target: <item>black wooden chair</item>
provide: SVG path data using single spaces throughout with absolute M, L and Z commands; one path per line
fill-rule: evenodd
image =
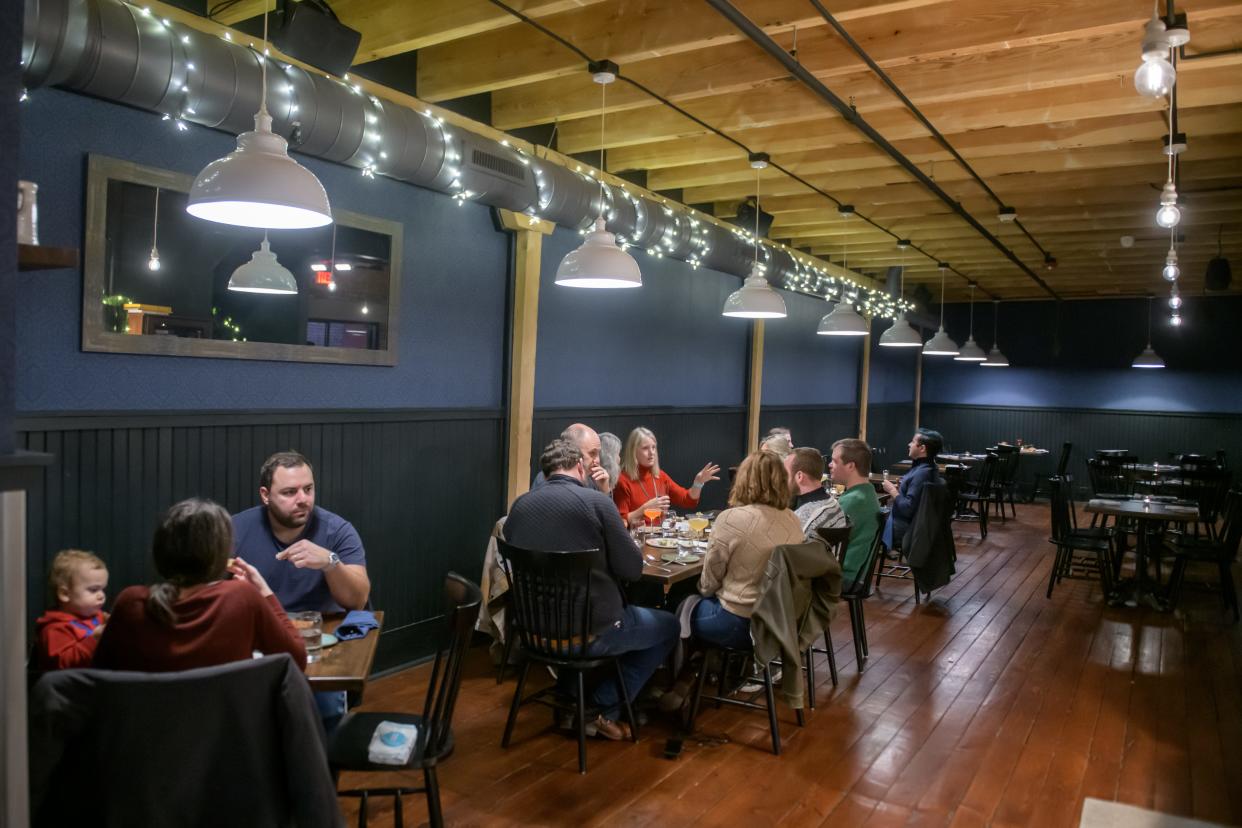
M 870 596 L 872 580 L 871 576 L 874 565 L 882 550 L 882 534 L 890 511 L 885 508 L 878 513 L 876 531 L 866 557 L 852 582 L 842 584 L 842 599 L 846 601 L 849 609 L 856 660 L 859 672 L 863 671 L 869 655 L 869 643 L 867 637 L 864 609 L 864 599 Z M 849 544 L 843 544 L 838 553 L 838 560 L 844 569 L 846 548 Z M 825 644 L 831 649 L 831 642 L 826 630 Z M 829 661 L 833 666 L 835 687 L 835 658 Z M 829 530 L 820 529 L 821 538 Z
M 806 668 L 808 679 L 808 703 L 811 708 L 815 708 L 814 685 L 814 655 L 818 653 L 826 655 L 829 665 L 831 681 L 834 687 L 839 685 L 839 677 L 830 627 L 824 628 L 823 648 L 812 646 L 806 657 L 807 664 Z M 852 531 L 852 526 L 848 525 L 842 527 L 822 527 L 815 530 L 818 536 L 827 544 L 829 551 L 840 563 L 843 559 Z M 846 585 L 842 583 L 842 597 L 844 597 L 844 589 Z
M 454 745 L 451 723 L 462 678 L 462 669 L 482 600 L 479 587 L 451 571 L 445 578 L 444 589 L 447 623 L 435 657 L 422 714 L 371 712 L 355 712 L 347 714 L 332 737 L 328 752 L 329 763 L 335 778 L 342 770 L 390 773 L 394 771 L 422 769 L 424 780 L 423 787 L 396 787 L 351 789 L 338 792 L 338 796 L 360 798 L 359 826 L 366 826 L 368 817 L 368 801 L 371 796 L 393 796 L 395 828 L 403 827 L 402 796 L 415 793 L 426 793 L 430 825 L 439 827 L 444 824 L 439 795 L 438 766 L 453 753 Z M 372 763 L 367 756 L 373 733 L 382 721 L 414 725 L 418 728 L 416 745 L 404 766 Z
M 995 500 L 999 500 L 1001 493 L 995 489 L 996 483 L 996 473 L 999 462 L 998 455 L 990 450 L 980 468 L 978 477 L 957 493 L 954 514 L 954 520 L 972 520 L 978 522 L 981 539 L 986 539 L 988 532 L 988 521 L 991 503 Z
M 994 449 L 997 457 L 992 482 L 992 501 L 1002 522 L 1006 520 L 1005 504 L 1008 503 L 1012 516 L 1016 518 L 1015 492 L 1017 483 L 1017 474 L 1021 457 L 1020 449 L 1016 446 L 1008 445 L 999 445 Z
M 1055 555 L 1049 577 L 1046 597 L 1051 597 L 1054 586 L 1066 578 L 1080 579 L 1098 577 L 1106 599 L 1113 591 L 1112 582 L 1116 571 L 1114 559 L 1114 543 L 1111 531 L 1106 529 L 1078 530 L 1073 528 L 1070 515 L 1071 505 L 1068 484 L 1064 479 L 1054 477 L 1051 481 L 1051 505 L 1050 509 L 1051 535 L 1049 542 L 1055 546 Z M 1075 556 L 1075 552 L 1089 553 L 1090 557 Z
M 588 713 L 584 675 L 609 664 L 615 672 L 633 741 L 638 741 L 638 726 L 617 656 L 589 656 L 588 649 L 593 639 L 591 632 L 591 570 L 605 570 L 599 550 L 561 552 L 520 549 L 502 541 L 500 547 L 509 579 L 513 622 L 524 656 L 501 743 L 502 747 L 508 747 L 520 706 L 532 702 L 544 704 L 559 712 L 568 711 L 574 713 L 578 744 L 579 772 L 586 773 L 586 723 Z M 571 673 L 576 680 L 576 698 L 569 702 L 559 696 L 559 687 L 553 686 L 539 690 L 524 699 L 523 694 L 532 662 L 554 667 L 559 676 Z
M 1221 596 L 1226 610 L 1232 609 L 1235 624 L 1240 617 L 1238 596 L 1232 575 L 1232 566 L 1236 558 L 1242 537 L 1242 490 L 1229 490 L 1226 496 L 1221 527 L 1215 537 L 1173 536 L 1166 538 L 1166 546 L 1176 557 L 1170 584 L 1170 594 L 1174 602 L 1178 598 L 1185 579 L 1186 570 L 1191 563 L 1214 563 L 1218 567 Z

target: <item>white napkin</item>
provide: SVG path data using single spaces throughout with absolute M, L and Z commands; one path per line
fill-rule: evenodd
M 405 765 L 408 761 L 417 741 L 418 729 L 416 725 L 382 721 L 374 731 L 368 747 L 368 758 L 371 763 L 400 766 Z

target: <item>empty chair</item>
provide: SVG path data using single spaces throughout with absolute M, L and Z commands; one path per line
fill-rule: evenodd
M 981 467 L 978 478 L 956 494 L 954 519 L 978 521 L 981 539 L 986 539 L 988 532 L 988 521 L 990 505 L 998 495 L 994 490 L 996 470 L 998 466 L 998 455 L 989 451 Z
M 426 793 L 430 825 L 443 826 L 437 770 L 439 764 L 451 756 L 454 746 L 451 724 L 462 676 L 462 669 L 482 600 L 480 588 L 454 572 L 445 577 L 444 590 L 447 624 L 437 650 L 421 715 L 408 713 L 354 712 L 347 714 L 333 735 L 327 756 L 335 776 L 342 770 L 389 773 L 399 770 L 422 770 L 424 786 L 352 789 L 339 792 L 339 796 L 360 798 L 359 826 L 367 824 L 369 796 L 393 796 L 395 828 L 403 827 L 403 796 L 414 793 Z M 404 766 L 371 763 L 368 749 L 374 733 L 382 721 L 418 727 L 415 745 Z
M 1055 585 L 1065 578 L 1098 577 L 1106 597 L 1112 593 L 1112 579 L 1115 569 L 1113 536 L 1111 530 L 1103 529 L 1075 530 L 1071 521 L 1071 504 L 1067 482 L 1060 478 L 1052 478 L 1051 483 L 1051 505 L 1050 510 L 1051 536 L 1049 540 L 1055 547 L 1055 555 L 1050 573 L 1046 596 L 1050 598 Z M 1075 558 L 1075 552 L 1090 553 L 1091 559 Z
M 884 526 L 888 518 L 888 509 L 882 509 L 877 515 L 877 529 L 866 561 L 852 582 L 842 584 L 841 598 L 846 601 L 850 613 L 851 627 L 857 665 L 860 673 L 864 669 L 869 652 L 864 610 L 864 599 L 870 596 L 872 579 L 871 575 L 874 564 L 882 549 L 882 535 Z M 845 544 L 840 547 L 838 560 L 844 565 Z M 835 658 L 830 657 L 830 664 L 834 673 L 833 682 L 836 686 L 835 665 Z M 831 650 L 831 639 L 825 631 L 825 643 Z M 820 536 L 836 530 L 819 529 Z
M 997 445 L 996 450 L 997 460 L 992 479 L 992 501 L 1002 522 L 1006 519 L 1004 504 L 1008 503 L 1012 514 L 1016 519 L 1016 510 L 1014 493 L 1016 489 L 1017 475 L 1021 454 L 1018 447 L 1009 445 Z
M 1066 479 L 1072 452 L 1072 442 L 1064 442 L 1056 469 L 1056 476 L 1062 479 Z
M 1238 596 L 1232 575 L 1232 566 L 1236 558 L 1242 537 L 1242 491 L 1230 490 L 1226 496 L 1223 511 L 1223 522 L 1216 537 L 1205 538 L 1173 535 L 1166 539 L 1167 546 L 1176 557 L 1171 582 L 1170 592 L 1174 602 L 1178 598 L 1185 579 L 1185 574 L 1189 565 L 1195 563 L 1215 564 L 1218 568 L 1219 586 L 1225 608 L 1231 610 L 1236 623 L 1240 617 Z
M 521 705 L 533 702 L 545 704 L 556 710 L 568 710 L 574 714 L 578 741 L 579 772 L 586 773 L 586 693 L 584 675 L 598 668 L 610 666 L 615 672 L 632 740 L 637 741 L 638 728 L 617 656 L 597 656 L 587 653 L 592 640 L 592 570 L 605 568 L 599 550 L 552 552 L 520 549 L 501 541 L 500 548 L 509 578 L 513 621 L 524 656 L 501 743 L 503 747 L 508 747 Z M 545 688 L 522 698 L 532 662 L 550 665 L 562 676 L 571 674 L 576 684 L 576 696 L 571 703 L 559 698 L 557 686 Z

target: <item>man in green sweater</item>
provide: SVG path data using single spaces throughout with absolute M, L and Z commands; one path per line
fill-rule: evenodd
M 839 440 L 833 444 L 829 471 L 833 482 L 843 484 L 847 489 L 838 498 L 839 506 L 851 520 L 852 530 L 843 565 L 843 590 L 852 585 L 866 562 L 878 527 L 877 517 L 881 509 L 874 487 L 869 480 L 872 454 L 866 442 L 859 439 L 848 438 Z

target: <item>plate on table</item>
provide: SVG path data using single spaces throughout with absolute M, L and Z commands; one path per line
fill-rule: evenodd
M 653 548 L 666 549 L 676 549 L 677 542 L 676 538 L 657 537 L 648 539 L 646 543 Z
M 335 645 L 339 643 L 339 639 L 332 633 L 322 633 L 321 638 L 321 645 L 324 649 Z
M 676 552 L 666 552 L 661 555 L 662 561 L 670 563 L 682 563 L 687 564 L 696 563 L 701 560 L 701 556 L 696 554 L 692 554 L 679 558 Z

